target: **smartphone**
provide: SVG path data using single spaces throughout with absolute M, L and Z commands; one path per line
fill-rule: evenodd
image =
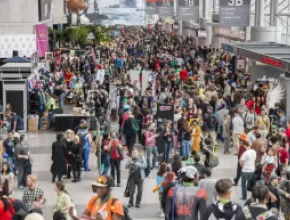
M 93 185 L 92 184 L 92 189 L 93 193 L 96 193 L 97 191 L 97 186 Z

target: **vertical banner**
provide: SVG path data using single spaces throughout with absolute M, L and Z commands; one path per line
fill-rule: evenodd
M 148 0 L 144 1 L 146 2 L 146 13 L 149 15 L 153 15 L 158 13 L 158 8 L 159 0 Z
M 36 35 L 36 39 L 38 54 L 39 57 L 44 57 L 46 52 L 48 52 L 48 28 L 46 24 L 37 24 L 36 26 L 35 24 Z
M 178 19 L 183 21 L 188 22 L 191 20 L 196 20 L 196 22 L 199 18 L 199 0 L 177 0 L 177 15 Z
M 174 0 L 165 0 L 161 1 L 161 3 L 159 3 L 158 9 L 158 13 L 159 17 L 173 17 L 174 15 Z

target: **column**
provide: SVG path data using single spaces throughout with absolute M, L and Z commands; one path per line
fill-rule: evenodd
M 260 1 L 256 1 L 255 10 L 255 26 L 263 27 L 264 25 L 264 0 L 258 0 Z
M 259 2 L 261 1 L 256 1 L 255 4 L 255 26 L 259 26 L 259 4 L 260 6 Z
M 203 0 L 203 17 L 206 21 L 208 18 L 208 0 Z
M 270 11 L 270 26 L 277 26 L 277 12 L 278 4 L 277 0 L 271 0 Z

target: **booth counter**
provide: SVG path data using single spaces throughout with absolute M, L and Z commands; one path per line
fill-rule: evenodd
M 73 129 L 72 130 L 77 127 L 82 119 L 88 120 L 91 116 L 80 115 L 68 114 L 55 114 L 54 117 L 54 130 L 57 131 L 65 131 L 69 129 Z

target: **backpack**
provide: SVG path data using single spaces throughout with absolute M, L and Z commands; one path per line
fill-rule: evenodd
M 132 119 L 132 123 L 131 121 L 132 124 L 131 125 L 133 133 L 136 134 L 140 131 L 140 127 L 139 122 L 137 119 Z
M 124 213 L 124 217 L 123 215 L 122 220 L 132 220 L 132 219 L 129 215 L 129 211 L 127 207 L 123 206 Z M 115 202 L 119 200 L 115 198 L 113 198 L 111 205 L 113 209 L 113 207 Z
M 251 211 L 249 207 L 250 206 L 246 206 L 242 208 L 244 215 L 246 220 L 258 220 L 262 219 L 265 220 L 270 218 L 274 216 L 276 216 L 270 211 L 266 211 L 262 213 L 254 218 L 251 213 Z
M 248 123 L 247 118 L 248 112 L 246 112 L 244 118 L 244 126 L 247 127 L 247 125 L 251 123 L 250 120 Z M 256 117 L 256 113 L 254 113 L 254 123 L 255 125 Z
M 19 116 L 18 115 L 17 122 L 17 130 L 24 130 L 24 120 Z
M 216 127 L 216 118 L 214 114 L 210 114 L 207 119 L 206 124 L 207 122 L 207 128 L 210 129 L 215 129 Z

